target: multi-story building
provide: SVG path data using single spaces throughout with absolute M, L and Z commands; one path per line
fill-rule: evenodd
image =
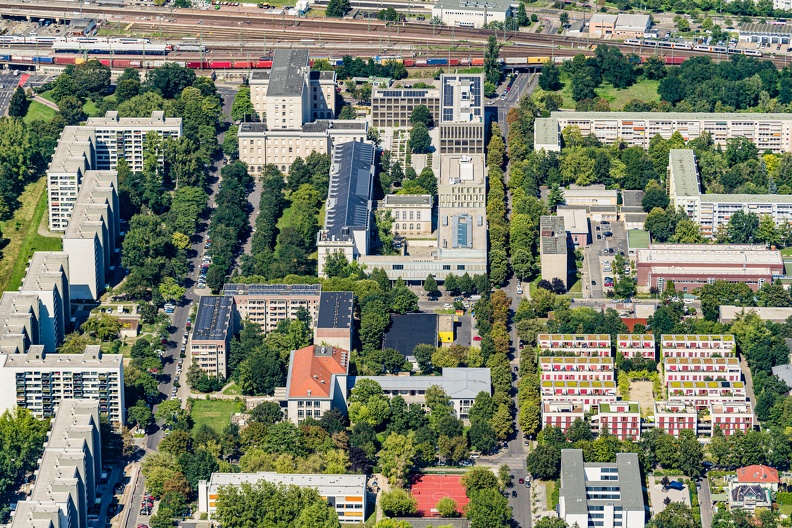
M 536 119 L 535 150 L 559 151 L 561 143 L 561 132 L 568 126 L 577 126 L 584 137 L 593 134 L 604 144 L 612 144 L 619 140 L 629 146 L 640 146 L 648 150 L 650 140 L 657 135 L 669 140 L 673 133 L 678 131 L 686 141 L 699 137 L 704 132 L 708 132 L 715 144 L 725 148 L 729 139 L 744 137 L 753 141 L 761 152 L 768 151 L 779 154 L 792 151 L 792 116 L 784 113 L 671 113 L 609 112 L 553 112 L 549 118 Z
M 41 343 L 40 315 L 41 309 L 41 302 L 38 294 L 6 291 L 0 298 L 0 352 L 7 354 L 16 354 L 25 353 L 31 345 L 37 345 Z
M 596 13 L 591 16 L 589 24 L 589 35 L 596 38 L 618 38 L 622 39 L 631 38 L 643 38 L 644 35 L 651 26 L 651 21 L 649 15 L 638 15 L 622 14 L 616 15 L 610 14 Z
M 621 440 L 625 440 L 630 439 L 636 441 L 640 439 L 641 431 L 641 416 L 638 402 L 626 401 L 617 401 L 610 403 L 603 403 L 599 404 L 597 420 L 600 434 L 604 434 L 606 430 L 610 434 L 614 435 Z
M 561 483 L 558 508 L 558 516 L 570 526 L 613 528 L 641 528 L 645 526 L 646 513 L 639 459 L 637 453 L 617 453 L 615 463 L 584 463 L 582 449 L 562 449 L 561 454 Z
M 737 469 L 736 474 L 728 479 L 728 491 L 729 507 L 733 509 L 742 509 L 753 511 L 758 507 L 771 508 L 780 484 L 779 471 L 769 466 L 759 465 L 751 465 Z
M 238 319 L 234 306 L 234 297 L 230 296 L 201 296 L 197 313 L 190 338 L 189 350 L 192 363 L 197 365 L 210 376 L 223 377 L 228 377 L 227 360 L 233 335 L 238 332 Z
M 260 472 L 258 473 L 213 473 L 208 481 L 202 480 L 198 482 L 198 512 L 205 514 L 211 519 L 217 508 L 218 490 L 224 486 L 239 486 L 243 483 L 255 484 L 264 480 L 274 484 L 316 489 L 321 497 L 335 510 L 341 523 L 358 523 L 367 518 L 367 475 L 333 474 L 283 474 L 272 472 Z
M 82 354 L 46 354 L 41 345 L 31 345 L 26 353 L 0 356 L 0 411 L 10 410 L 16 407 L 24 407 L 40 418 L 52 417 L 60 403 L 65 400 L 84 398 L 98 401 L 101 414 L 105 415 L 114 423 L 125 424 L 125 415 L 122 355 L 102 354 L 98 345 L 89 345 Z
M 540 258 L 542 279 L 550 281 L 556 278 L 562 280 L 565 287 L 568 283 L 569 271 L 569 250 L 570 242 L 565 225 L 565 220 L 563 216 L 540 216 Z
M 433 230 L 433 195 L 422 195 L 388 194 L 380 204 L 381 209 L 390 210 L 393 219 L 392 234 L 404 237 L 420 235 L 430 235 Z
M 667 385 L 673 381 L 741 381 L 742 377 L 739 361 L 736 357 L 711 357 L 705 358 L 667 357 L 663 359 L 664 381 Z
M 233 297 L 235 309 L 238 313 L 240 320 L 246 320 L 259 325 L 266 334 L 275 329 L 280 321 L 297 318 L 298 311 L 302 309 L 307 311 L 311 319 L 311 326 L 315 325 L 317 321 L 319 303 L 321 292 L 321 284 L 246 284 L 226 283 L 223 288 L 223 295 Z
M 96 167 L 96 155 L 97 141 L 94 129 L 85 127 L 69 126 L 64 128 L 47 171 L 48 188 L 49 222 L 50 229 L 54 231 L 64 231 L 68 224 L 85 172 Z
M 352 292 L 322 292 L 320 297 L 317 320 L 314 329 L 314 343 L 320 345 L 327 345 L 344 350 L 352 350 L 352 341 L 354 329 L 354 296 Z
M 568 207 L 557 209 L 557 215 L 564 219 L 564 226 L 569 237 L 575 248 L 579 248 L 586 247 L 589 243 L 590 232 L 588 218 L 586 210 L 582 208 L 573 208 Z
M 440 154 L 476 154 L 483 155 L 485 151 L 484 96 L 484 74 L 443 74 L 440 80 L 440 111 L 439 130 L 440 144 L 438 149 Z
M 575 420 L 579 419 L 584 420 L 585 414 L 583 406 L 577 403 L 570 401 L 542 401 L 542 421 L 543 427 L 557 427 L 566 432 Z
M 784 323 L 790 317 L 792 317 L 792 307 L 748 307 L 728 305 L 720 305 L 718 308 L 719 312 L 718 321 L 723 324 L 729 324 L 740 318 L 740 319 L 749 314 L 755 314 L 761 319 L 766 322 Z
M 460 27 L 481 28 L 492 22 L 504 22 L 513 14 L 513 3 L 500 0 L 485 3 L 468 0 L 460 2 L 453 2 L 449 0 L 443 0 L 435 3 L 432 9 L 432 17 L 438 17 L 444 25 Z
M 607 189 L 604 184 L 594 184 L 583 186 L 579 186 L 575 184 L 571 184 L 568 189 L 563 190 L 565 205 L 557 210 L 563 210 L 569 208 L 573 208 L 584 207 L 591 211 L 590 207 L 605 207 L 618 205 L 618 191 L 613 189 Z
M 667 384 L 668 400 L 672 401 L 681 402 L 695 406 L 699 410 L 707 409 L 711 404 L 737 400 L 745 400 L 747 395 L 744 382 L 740 381 L 731 382 L 723 381 L 672 381 Z
M 389 128 L 406 128 L 411 126 L 410 118 L 414 109 L 422 105 L 427 107 L 435 124 L 440 122 L 440 91 L 436 88 L 373 88 L 371 99 L 372 116 L 371 120 L 372 126 L 378 129 Z
M 45 352 L 55 352 L 65 337 L 67 325 L 71 319 L 70 308 L 69 257 L 65 252 L 34 252 L 21 288 L 20 292 L 37 295 L 40 303 L 38 316 L 39 320 L 40 342 L 44 347 Z
M 617 337 L 617 353 L 622 355 L 626 359 L 631 359 L 640 358 L 650 360 L 655 360 L 655 336 L 652 334 L 619 334 Z
M 667 184 L 672 205 L 675 209 L 682 208 L 695 223 L 699 224 L 702 235 L 712 238 L 728 223 L 731 216 L 738 211 L 755 214 L 759 216 L 770 216 L 777 225 L 785 225 L 792 222 L 792 196 L 781 194 L 709 194 L 702 191 L 694 151 L 687 149 L 672 149 L 669 154 L 669 162 L 667 176 Z M 789 131 L 785 129 L 784 141 L 789 143 Z M 776 133 L 770 135 L 779 141 L 781 135 Z M 786 148 L 781 152 L 786 152 L 790 150 Z
M 735 357 L 735 340 L 733 335 L 729 334 L 704 335 L 688 334 L 662 334 L 661 339 L 661 358 L 667 358 L 671 357 L 678 358 L 698 358 Z
M 740 400 L 713 402 L 709 404 L 709 411 L 713 434 L 716 424 L 727 438 L 737 432 L 744 433 L 752 429 L 755 422 L 753 410 L 751 403 L 745 399 Z
M 108 111 L 104 117 L 92 117 L 87 119 L 86 127 L 95 129 L 97 143 L 96 154 L 96 170 L 115 170 L 119 159 L 124 158 L 132 172 L 141 172 L 144 167 L 144 150 L 146 143 L 146 136 L 150 133 L 155 133 L 159 140 L 171 138 L 176 139 L 182 135 L 182 118 L 166 118 L 164 111 L 154 111 L 150 117 L 119 117 L 118 111 Z M 159 157 L 159 162 L 163 163 L 163 156 Z
M 570 357 L 548 356 L 539 357 L 540 380 L 559 381 L 615 381 L 614 360 L 610 357 L 582 357 L 574 356 Z
M 372 203 L 373 181 L 375 169 L 375 148 L 367 142 L 354 142 L 337 145 L 333 150 L 328 196 L 325 214 L 324 228 L 317 233 L 318 269 L 319 276 L 324 276 L 324 263 L 326 258 L 332 254 L 340 252 L 351 262 L 368 253 L 372 218 Z
M 385 396 L 392 397 L 398 395 L 403 397 L 407 404 L 418 404 L 425 407 L 425 396 L 427 389 L 433 386 L 439 386 L 448 394 L 452 406 L 458 418 L 467 420 L 469 409 L 473 405 L 475 397 L 481 392 L 491 393 L 491 376 L 489 368 L 443 368 L 441 376 L 365 376 L 349 377 L 349 387 L 350 392 L 358 381 L 365 379 L 377 382 L 382 388 Z
M 320 419 L 325 412 L 334 408 L 346 413 L 347 378 L 349 367 L 349 351 L 330 346 L 310 345 L 291 352 L 285 392 L 288 419 L 298 426 L 306 418 Z
M 616 383 L 612 381 L 541 381 L 540 393 L 542 402 L 572 402 L 580 405 L 587 411 L 604 403 L 617 402 L 616 391 Z
M 88 528 L 88 511 L 94 504 L 97 497 L 97 487 L 100 480 L 102 467 L 99 405 L 97 401 L 86 399 L 67 399 L 59 404 L 41 457 L 38 462 L 32 491 L 26 499 L 17 503 L 9 528 Z
M 654 406 L 654 414 L 656 427 L 675 437 L 679 437 L 679 433 L 685 429 L 689 429 L 698 434 L 697 426 L 698 422 L 698 415 L 695 407 L 681 402 L 673 401 L 655 401 Z
M 609 334 L 539 334 L 537 337 L 537 344 L 540 350 L 540 355 L 574 355 L 584 357 L 612 357 L 611 350 L 611 339 Z

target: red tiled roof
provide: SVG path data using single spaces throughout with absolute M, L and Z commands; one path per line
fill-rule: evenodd
M 779 483 L 780 481 L 777 470 L 771 467 L 760 465 L 752 465 L 737 469 L 737 478 L 739 483 Z
M 325 398 L 330 396 L 332 374 L 348 374 L 348 351 L 328 346 L 316 346 L 312 345 L 293 352 L 292 361 L 290 368 L 289 393 L 287 397 L 308 397 L 310 392 L 310 397 Z

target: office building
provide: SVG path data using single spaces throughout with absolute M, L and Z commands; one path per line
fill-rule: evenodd
M 351 262 L 368 253 L 372 222 L 372 195 L 375 166 L 375 148 L 367 142 L 354 141 L 336 146 L 333 151 L 328 194 L 325 216 L 324 228 L 317 233 L 318 267 L 319 277 L 324 276 L 324 263 L 326 258 L 333 253 L 342 252 L 348 261 Z
M 216 511 L 218 494 L 219 489 L 224 486 L 238 486 L 244 483 L 256 484 L 257 482 L 266 481 L 274 484 L 316 489 L 321 497 L 337 512 L 339 521 L 343 523 L 358 523 L 366 519 L 367 490 L 367 475 L 333 474 L 281 474 L 273 472 L 259 472 L 257 473 L 213 473 L 208 481 L 202 479 L 198 484 L 198 513 L 207 514 L 210 519 Z
M 448 154 L 474 154 L 483 155 L 485 150 L 484 89 L 484 74 L 442 74 L 440 80 L 440 112 L 439 131 L 440 143 L 438 151 L 441 155 Z M 439 0 L 443 2 L 448 0 Z
M 346 401 L 347 379 L 349 367 L 349 351 L 330 346 L 318 345 L 311 345 L 291 352 L 285 392 L 288 419 L 298 425 L 306 418 L 320 419 L 325 412 L 334 407 L 346 415 Z
M 0 413 L 19 407 L 27 408 L 38 418 L 52 417 L 60 403 L 67 400 L 85 398 L 99 401 L 99 412 L 108 417 L 111 422 L 125 424 L 124 389 L 122 355 L 102 354 L 98 345 L 89 345 L 82 354 L 46 354 L 41 345 L 29 346 L 28 352 L 10 355 L 0 355 Z
M 429 235 L 433 232 L 433 195 L 388 194 L 380 204 L 381 209 L 390 210 L 393 220 L 392 233 L 397 236 L 406 237 Z
M 599 427 L 599 434 L 604 434 L 606 430 L 610 434 L 615 436 L 620 440 L 628 440 L 639 441 L 641 434 L 641 415 L 638 402 L 628 401 L 618 401 L 609 403 L 600 403 L 596 420 Z
M 502 0 L 483 2 L 475 0 L 454 1 L 448 0 L 438 0 L 432 8 L 432 17 L 437 17 L 442 21 L 443 25 L 472 28 L 482 28 L 493 22 L 506 22 L 507 17 L 513 16 L 513 3 Z
M 41 324 L 40 320 L 41 302 L 38 294 L 6 291 L 0 298 L 0 352 L 6 354 L 16 354 L 25 353 L 31 345 L 37 345 L 41 343 Z
M 698 414 L 695 407 L 681 402 L 669 401 L 655 401 L 654 406 L 654 414 L 656 427 L 677 438 L 682 430 L 688 429 L 693 431 L 697 436 Z
M 643 482 L 641 476 L 639 459 L 637 453 L 617 453 L 615 463 L 584 463 L 582 449 L 562 449 L 561 454 L 561 484 L 558 507 L 558 516 L 570 526 L 577 525 L 581 527 L 594 526 L 605 528 L 641 528 L 645 527 L 646 507 L 643 497 Z
M 141 172 L 144 167 L 144 151 L 146 144 L 146 136 L 150 133 L 155 133 L 160 141 L 171 138 L 175 139 L 180 137 L 182 133 L 182 118 L 166 118 L 164 111 L 154 111 L 150 117 L 119 117 L 118 111 L 108 111 L 104 117 L 91 117 L 87 119 L 86 127 L 95 129 L 97 143 L 96 154 L 96 170 L 115 170 L 119 159 L 124 158 L 132 172 Z M 158 160 L 161 165 L 164 161 L 162 155 Z
M 694 151 L 686 149 L 672 149 L 669 154 L 667 183 L 672 205 L 676 208 L 682 208 L 695 223 L 699 224 L 702 235 L 710 238 L 716 236 L 719 229 L 723 229 L 732 215 L 738 211 L 755 214 L 760 217 L 769 215 L 778 226 L 792 223 L 792 196 L 781 194 L 709 194 L 702 191 Z M 761 138 L 766 134 L 780 140 L 779 134 L 768 132 L 761 134 Z M 790 152 L 785 146 L 783 150 L 760 148 L 760 151 L 769 150 L 784 152 Z M 790 131 L 785 128 L 784 133 L 785 141 L 789 141 Z
M 744 399 L 740 400 L 736 399 L 732 401 L 722 401 L 710 403 L 709 408 L 710 419 L 713 433 L 716 425 L 718 426 L 725 436 L 728 437 L 738 432 L 743 433 L 753 429 L 754 423 L 759 423 L 755 420 L 752 406 L 750 402 Z
M 545 356 L 574 354 L 581 357 L 599 357 L 608 358 L 612 357 L 611 350 L 611 340 L 609 334 L 538 334 L 537 339 L 540 355 Z
M 741 373 L 739 360 L 734 356 L 728 357 L 690 358 L 686 357 L 667 357 L 663 359 L 664 380 L 666 384 L 675 381 L 741 381 Z
M 542 279 L 550 281 L 556 278 L 562 281 L 565 287 L 568 285 L 569 267 L 569 241 L 563 216 L 540 216 L 540 251 L 541 273 Z
M 428 107 L 433 123 L 438 124 L 440 120 L 440 91 L 436 88 L 373 88 L 371 99 L 371 125 L 379 130 L 386 128 L 406 128 L 411 127 L 410 118 L 414 109 L 422 105 Z
M 619 334 L 617 337 L 617 354 L 621 354 L 626 359 L 635 359 L 637 358 L 651 360 L 655 360 L 655 336 L 652 334 Z
M 490 368 L 443 368 L 441 376 L 412 376 L 406 375 L 384 376 L 365 376 L 349 377 L 349 390 L 351 391 L 357 382 L 364 379 L 375 381 L 382 387 L 385 396 L 392 397 L 398 395 L 404 398 L 407 404 L 417 404 L 423 407 L 426 405 L 425 395 L 428 388 L 434 386 L 442 388 L 449 397 L 452 406 L 457 417 L 464 420 L 468 420 L 468 412 L 473 403 L 476 396 L 481 392 L 492 393 Z
M 730 334 L 703 335 L 691 334 L 682 334 L 678 335 L 664 334 L 661 337 L 661 358 L 675 357 L 682 358 L 734 357 L 736 353 L 734 336 Z
M 232 338 L 238 331 L 238 319 L 234 306 L 234 296 L 201 296 L 190 340 L 189 348 L 192 363 L 198 366 L 210 376 L 228 377 L 227 360 Z
M 650 15 L 641 15 L 621 14 L 617 15 L 600 13 L 595 13 L 590 18 L 588 35 L 595 38 L 604 38 L 608 39 L 613 38 L 621 39 L 634 38 L 643 38 L 645 34 L 651 26 Z
M 258 324 L 265 333 L 275 330 L 279 322 L 288 319 L 296 319 L 300 310 L 305 310 L 311 318 L 311 327 L 316 325 L 318 314 L 318 309 L 321 292 L 321 284 L 246 284 L 226 283 L 223 288 L 223 295 L 234 297 L 234 306 L 240 320 Z
M 565 433 L 577 419 L 585 420 L 585 413 L 582 405 L 571 401 L 542 401 L 542 420 L 543 428 L 550 427 L 558 427 Z
M 564 225 L 569 238 L 576 248 L 581 248 L 586 247 L 589 243 L 590 229 L 586 210 L 582 208 L 559 208 L 556 215 L 564 219 Z
M 744 137 L 754 142 L 760 152 L 769 151 L 776 153 L 792 152 L 792 115 L 781 113 L 698 113 L 616 112 L 553 112 L 549 118 L 536 119 L 535 150 L 560 150 L 561 131 L 568 126 L 578 126 L 584 138 L 593 133 L 603 144 L 613 144 L 618 140 L 629 146 L 636 145 L 648 149 L 650 140 L 657 135 L 669 139 L 674 132 L 679 131 L 685 141 L 699 137 L 705 131 L 710 134 L 715 144 L 725 148 L 729 139 Z
M 539 361 L 540 380 L 553 381 L 615 381 L 614 362 L 613 357 L 546 356 L 540 356 Z
M 317 321 L 314 326 L 314 343 L 320 345 L 327 345 L 344 350 L 352 350 L 352 343 L 354 328 L 354 297 L 352 292 L 322 292 L 319 301 Z
M 87 399 L 69 399 L 59 404 L 47 438 L 44 451 L 39 460 L 31 493 L 25 500 L 18 502 L 9 528 L 88 528 L 88 509 L 93 506 L 97 497 L 96 489 L 101 476 L 102 465 L 101 450 L 100 415 L 98 402 Z
M 38 295 L 39 301 L 39 319 L 40 343 L 34 344 L 43 344 L 45 352 L 55 352 L 65 337 L 67 326 L 71 318 L 70 306 L 69 257 L 65 252 L 34 252 L 20 290 L 21 293 Z

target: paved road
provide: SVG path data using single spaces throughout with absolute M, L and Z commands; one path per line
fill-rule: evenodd
M 700 507 L 702 528 L 710 528 L 712 524 L 713 512 L 712 503 L 708 480 L 706 476 L 700 480 L 701 484 L 701 489 L 698 490 L 698 495 Z
M 506 138 L 508 130 L 506 119 L 507 114 L 510 108 L 517 106 L 519 100 L 522 95 L 529 94 L 536 88 L 538 80 L 538 75 L 526 73 L 518 73 L 516 78 L 510 90 L 505 99 L 501 99 L 500 96 L 492 100 L 492 104 L 487 106 L 494 106 L 497 111 L 497 118 L 502 135 Z

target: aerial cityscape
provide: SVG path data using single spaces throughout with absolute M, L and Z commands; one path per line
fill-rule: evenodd
M 598 0 L 589 4 L 575 0 L 0 0 L 0 528 L 792 528 L 792 64 L 792 0 Z

